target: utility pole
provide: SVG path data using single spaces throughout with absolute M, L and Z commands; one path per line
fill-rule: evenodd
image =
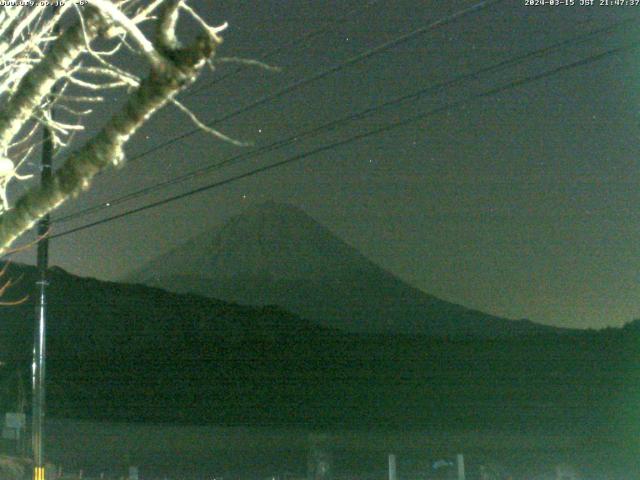
M 45 406 L 46 340 L 47 292 L 48 282 L 47 278 L 48 260 L 48 236 L 50 225 L 50 217 L 47 213 L 38 223 L 37 232 L 38 237 L 37 256 L 37 279 L 36 284 L 38 296 L 36 304 L 36 315 L 34 327 L 34 339 L 32 373 L 32 442 L 34 465 L 33 480 L 45 480 L 44 434 Z M 44 186 L 51 182 L 52 174 L 52 162 L 54 150 L 53 138 L 51 129 L 46 123 L 43 127 L 43 135 L 40 182 Z M 50 118 L 53 119 L 53 111 L 50 106 Z
M 34 338 L 32 384 L 33 393 L 32 410 L 32 434 L 34 465 L 33 480 L 45 480 L 44 441 L 45 395 L 46 326 L 47 310 L 47 290 L 48 282 L 47 278 L 48 260 L 48 233 L 51 219 L 47 213 L 38 223 L 37 233 L 38 235 L 37 262 L 38 278 L 36 283 L 38 294 L 36 306 L 36 316 L 34 328 Z M 46 185 L 51 181 L 52 171 L 53 145 L 52 134 L 50 127 L 44 125 L 43 132 L 42 159 L 40 180 L 42 185 Z

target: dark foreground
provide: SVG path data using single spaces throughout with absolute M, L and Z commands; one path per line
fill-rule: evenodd
M 141 479 L 233 479 L 306 478 L 310 447 L 319 447 L 332 458 L 334 479 L 383 479 L 387 477 L 388 453 L 396 453 L 398 462 L 398 477 L 403 480 L 440 478 L 432 463 L 438 460 L 453 460 L 457 453 L 464 453 L 468 480 L 479 479 L 481 465 L 504 476 L 494 478 L 533 479 L 555 478 L 555 468 L 559 465 L 569 465 L 581 474 L 580 479 L 632 480 L 638 478 L 637 458 L 618 445 L 593 445 L 586 436 L 579 437 L 560 431 L 541 432 L 536 435 L 517 432 L 483 432 L 471 430 L 396 431 L 364 430 L 314 432 L 295 428 L 260 428 L 150 425 L 57 420 L 50 420 L 47 425 L 46 453 L 48 461 L 62 467 L 65 476 L 77 476 L 81 470 L 84 477 L 120 478 L 128 475 L 129 466 L 138 466 Z

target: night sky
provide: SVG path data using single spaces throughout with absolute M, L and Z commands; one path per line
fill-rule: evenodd
M 365 255 L 414 286 L 444 299 L 504 317 L 529 319 L 548 324 L 580 328 L 618 326 L 640 316 L 640 221 L 639 116 L 640 52 L 639 48 L 605 56 L 601 60 L 449 109 L 417 121 L 194 196 L 51 241 L 51 262 L 79 275 L 116 280 L 162 252 L 242 211 L 251 203 L 273 200 L 299 206 Z M 328 121 L 581 34 L 635 17 L 639 20 L 539 57 L 384 110 L 380 114 L 131 201 L 54 225 L 54 234 L 160 199 L 245 172 L 404 118 L 618 47 L 640 43 L 640 6 L 549 6 L 525 6 L 525 0 L 509 0 L 414 38 L 217 125 L 225 134 L 263 146 Z M 259 58 L 274 49 L 284 47 L 268 61 L 282 68 L 280 74 L 250 67 L 235 75 L 236 65 L 220 64 L 215 72 L 207 72 L 193 89 L 197 92 L 180 96 L 204 122 L 218 119 L 266 95 L 478 2 L 474 1 L 379 1 L 365 9 L 366 1 L 214 1 L 191 2 L 212 23 L 230 22 L 219 55 Z M 250 150 L 223 143 L 199 132 L 97 178 L 93 189 L 59 210 L 54 219 Z M 165 108 L 128 144 L 130 159 L 193 127 L 176 108 Z M 300 40 L 301 36 L 320 29 L 326 32 Z M 35 250 L 18 260 L 34 262 Z M 103 116 L 119 98 L 105 106 Z

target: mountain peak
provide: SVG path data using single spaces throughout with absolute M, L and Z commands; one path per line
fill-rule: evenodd
M 281 203 L 271 201 L 251 205 L 241 213 L 231 218 L 222 226 L 223 236 L 234 237 L 237 241 L 243 236 L 255 237 L 256 233 L 260 235 L 260 243 L 264 244 L 269 241 L 280 243 L 305 238 L 310 241 L 312 237 L 324 237 L 328 235 L 333 236 L 329 231 L 305 212 L 299 208 L 287 203 Z M 220 228 L 215 228 L 208 232 L 208 236 L 220 234 Z M 278 250 L 283 245 L 271 245 Z
M 302 210 L 292 205 L 270 201 L 250 206 L 247 210 L 151 262 L 128 279 L 180 292 L 193 292 L 228 301 L 253 305 L 279 305 L 296 314 L 329 327 L 358 332 L 420 334 L 455 336 L 497 336 L 537 332 L 544 327 L 531 323 L 502 319 L 436 298 L 412 287 L 372 262 Z
M 244 212 L 244 215 L 256 214 L 274 216 L 302 216 L 310 218 L 308 214 L 301 209 L 289 203 L 279 202 L 270 200 L 259 203 L 254 203 L 247 207 Z
M 338 274 L 345 266 L 345 258 L 357 258 L 361 257 L 354 249 L 342 241 L 302 210 L 292 205 L 270 201 L 252 205 L 243 212 L 230 218 L 223 224 L 208 230 L 153 261 L 126 280 L 145 283 L 166 288 L 173 288 L 158 279 L 169 276 L 212 278 L 283 279 L 300 279 L 312 276 L 330 276 Z

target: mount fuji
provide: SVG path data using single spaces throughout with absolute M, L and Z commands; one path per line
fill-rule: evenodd
M 227 301 L 251 305 L 278 305 L 298 315 L 326 326 L 356 333 L 386 333 L 448 337 L 493 338 L 544 333 L 562 330 L 524 320 L 510 320 L 467 308 L 432 296 L 413 287 L 371 261 L 300 209 L 287 204 L 270 202 L 254 206 L 217 227 L 199 235 L 167 253 L 160 255 L 124 280 L 162 288 L 179 293 L 195 293 Z

